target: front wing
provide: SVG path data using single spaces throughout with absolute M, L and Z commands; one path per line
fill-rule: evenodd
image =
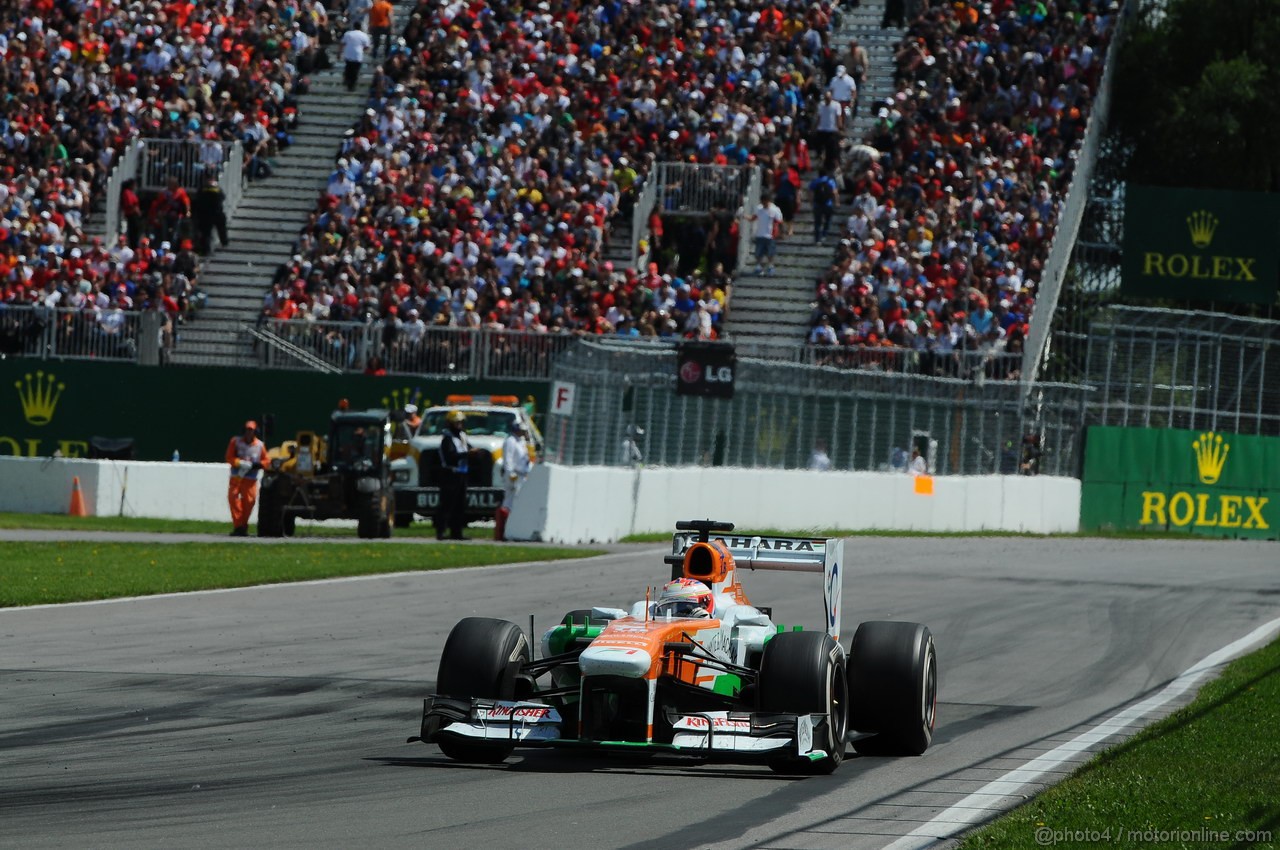
M 598 740 L 570 737 L 556 708 L 539 703 L 476 699 L 457 699 L 433 696 L 425 698 L 421 734 L 407 740 L 433 743 L 445 738 L 478 742 L 491 742 L 496 746 L 540 746 L 621 749 L 646 748 L 718 761 L 748 761 L 773 755 L 820 760 L 829 754 L 814 745 L 814 741 L 826 739 L 826 715 L 717 711 L 686 714 L 667 712 L 675 733 L 671 743 Z

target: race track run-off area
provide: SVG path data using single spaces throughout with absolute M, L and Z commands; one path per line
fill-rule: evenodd
M 860 619 L 903 619 L 926 623 L 936 636 L 941 698 L 933 747 L 921 758 L 850 757 L 832 777 L 777 777 L 765 767 L 631 760 L 552 751 L 519 751 L 502 767 L 452 764 L 433 746 L 403 743 L 416 730 L 446 634 L 459 617 L 482 614 L 547 628 L 571 608 L 629 603 L 666 576 L 661 547 L 647 546 L 583 561 L 470 569 L 0 612 L 0 847 L 486 847 L 490 848 L 635 847 L 879 848 L 913 833 L 898 846 L 930 846 L 934 818 L 975 795 L 991 810 L 1010 807 L 1089 757 L 1086 750 L 1069 755 L 1027 786 L 993 782 L 1099 726 L 1124 735 L 1186 702 L 1196 691 L 1155 707 L 1149 716 L 1105 725 L 1123 709 L 1150 697 L 1196 663 L 1280 616 L 1280 574 L 1275 543 L 1009 538 L 854 538 L 846 543 L 845 642 Z M 773 607 L 775 621 L 816 626 L 821 620 L 821 582 L 810 575 L 746 572 L 742 582 L 755 603 Z

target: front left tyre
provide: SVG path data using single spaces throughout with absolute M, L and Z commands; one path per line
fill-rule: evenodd
M 519 627 L 507 621 L 488 618 L 471 617 L 461 620 L 451 631 L 444 646 L 438 671 L 436 692 L 442 696 L 458 699 L 480 698 L 510 701 L 516 699 L 517 677 L 522 666 L 530 660 L 530 647 Z M 455 760 L 474 763 L 501 763 L 515 747 L 505 742 L 476 741 L 445 737 L 437 741 L 443 754 Z
M 801 631 L 778 633 L 765 644 L 757 685 L 757 699 L 761 712 L 825 715 L 825 722 L 815 726 L 813 744 L 827 753 L 817 760 L 788 753 L 775 756 L 769 766 L 777 773 L 829 774 L 834 771 L 844 758 L 848 729 L 848 693 L 845 658 L 841 646 L 826 633 Z

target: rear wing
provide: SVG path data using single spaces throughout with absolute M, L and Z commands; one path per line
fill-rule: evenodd
M 844 570 L 843 552 L 844 540 L 835 538 L 792 537 L 733 534 L 733 523 L 707 520 L 677 521 L 677 530 L 672 539 L 672 555 L 664 559 L 676 572 L 683 565 L 685 552 L 696 542 L 719 541 L 732 553 L 735 565 L 753 570 L 772 570 L 823 573 L 823 600 L 827 633 L 838 642 L 840 638 Z

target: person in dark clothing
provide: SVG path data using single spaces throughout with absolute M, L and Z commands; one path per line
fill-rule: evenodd
M 177 243 L 181 238 L 184 225 L 191 214 L 191 202 L 188 194 L 174 175 L 167 178 L 167 186 L 152 201 L 150 214 L 157 230 L 158 239 L 163 242 Z
M 885 6 L 885 10 L 882 22 L 882 28 L 888 28 L 892 26 L 902 27 L 906 27 L 906 0 L 887 0 Z
M 469 444 L 463 428 L 465 417 L 463 413 L 455 410 L 448 414 L 446 428 L 442 436 L 439 452 L 441 461 L 439 481 L 440 497 L 434 522 L 438 541 L 445 539 L 447 529 L 451 540 L 464 540 L 463 532 L 466 522 L 466 497 Z
M 126 225 L 127 241 L 130 248 L 137 249 L 141 237 L 145 235 L 144 228 L 145 220 L 140 199 L 136 192 L 136 182 L 133 178 L 123 182 L 120 198 L 120 210 Z
M 820 242 L 827 236 L 838 198 L 837 183 L 829 170 L 824 170 L 821 175 L 811 182 L 809 189 L 811 194 L 814 217 L 814 242 Z
M 195 197 L 192 206 L 193 216 L 197 234 L 197 249 L 201 256 L 207 256 L 212 250 L 212 232 L 216 228 L 221 247 L 226 247 L 229 243 L 227 232 L 227 221 L 224 208 L 224 195 L 215 177 L 210 177 Z

